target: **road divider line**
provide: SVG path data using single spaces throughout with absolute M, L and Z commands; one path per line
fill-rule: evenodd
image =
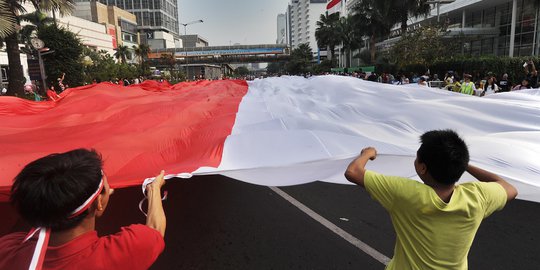
M 389 263 L 390 259 L 386 256 L 365 243 L 355 237 L 337 226 L 325 218 L 315 212 L 285 192 L 280 189 L 276 187 L 269 187 L 270 189 L 309 216 L 327 228 L 356 247 L 368 255 L 385 265 Z

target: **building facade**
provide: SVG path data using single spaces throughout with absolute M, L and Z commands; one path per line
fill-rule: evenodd
M 184 49 L 185 48 L 205 47 L 209 47 L 209 43 L 208 40 L 198 35 L 183 35 L 179 37 L 182 41 Z
M 114 6 L 107 6 L 101 3 L 93 1 L 95 2 L 76 2 L 75 9 L 71 15 L 97 23 L 104 24 L 108 29 L 108 31 L 114 32 L 115 39 L 112 43 L 116 43 L 112 46 L 115 48 L 120 45 L 126 46 L 130 48 L 139 44 L 140 40 L 137 28 L 137 23 L 136 16 L 131 13 Z
M 292 0 L 288 7 L 286 16 L 287 20 L 286 24 L 289 32 L 289 44 L 292 48 L 296 48 L 301 44 L 309 44 L 315 56 L 320 56 L 319 51 L 315 37 L 316 23 L 319 19 L 321 14 L 326 13 L 326 8 L 327 0 Z
M 168 48 L 173 48 L 180 45 L 179 38 L 178 5 L 176 1 L 172 0 L 99 0 L 100 3 L 110 6 L 114 6 L 127 11 L 135 15 L 137 23 L 137 29 L 140 34 L 140 39 L 141 43 L 147 44 L 155 49 Z M 77 2 L 90 2 L 90 0 L 74 0 Z M 162 47 L 164 46 L 172 46 L 170 47 Z
M 285 14 L 278 14 L 277 17 L 277 31 L 276 44 L 287 44 L 287 28 L 286 30 L 287 24 L 287 18 Z
M 523 56 L 540 55 L 540 17 L 540 2 L 536 0 L 457 0 L 453 3 L 441 5 L 438 15 L 435 5 L 428 16 L 424 18 L 410 19 L 409 30 L 435 23 L 439 21 L 446 24 L 451 36 L 461 35 L 467 38 L 460 53 L 472 56 L 486 55 L 507 56 Z M 387 49 L 398 40 L 402 30 L 397 25 L 390 35 L 389 39 L 377 43 L 378 50 L 383 50 Z M 350 12 L 353 3 L 359 0 L 349 0 L 346 6 L 345 13 Z
M 115 51 L 113 50 L 117 47 L 116 38 L 116 29 L 113 25 L 109 25 L 97 23 L 73 16 L 68 16 L 64 17 L 58 17 L 57 20 L 58 25 L 64 27 L 68 30 L 76 34 L 80 39 L 82 44 L 87 47 L 97 51 L 103 50 L 112 55 Z

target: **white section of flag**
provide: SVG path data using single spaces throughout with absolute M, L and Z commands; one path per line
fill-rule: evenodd
M 327 5 L 327 10 L 328 14 L 332 14 L 338 12 L 340 12 L 342 7 L 342 0 L 331 0 Z
M 219 168 L 202 168 L 193 174 L 217 173 L 248 182 L 262 185 L 277 186 L 301 184 L 318 180 L 322 181 L 347 184 L 343 174 L 347 165 L 364 147 L 375 146 L 380 154 L 376 160 L 368 163 L 368 168 L 382 173 L 414 178 L 418 180 L 413 165 L 421 133 L 436 129 L 454 129 L 463 137 L 469 146 L 471 163 L 496 173 L 508 180 L 518 188 L 520 199 L 540 202 L 540 90 L 530 90 L 492 95 L 480 98 L 442 90 L 412 86 L 397 86 L 370 82 L 348 77 L 324 76 L 307 79 L 300 77 L 286 77 L 257 80 L 250 83 L 248 92 L 241 102 L 232 133 L 225 142 L 222 161 Z M 473 181 L 472 176 L 465 174 L 461 181 Z

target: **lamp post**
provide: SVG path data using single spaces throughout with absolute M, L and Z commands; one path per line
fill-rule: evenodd
M 187 33 L 187 26 L 190 25 L 199 23 L 203 23 L 204 22 L 201 18 L 200 20 L 197 20 L 186 23 L 179 23 L 184 26 L 184 34 L 186 37 Z M 190 79 L 189 78 L 188 61 L 187 50 L 186 52 L 185 47 L 183 44 L 185 54 L 186 70 L 186 80 Z
M 187 35 L 187 26 L 190 25 L 198 23 L 202 23 L 205 22 L 201 19 L 202 20 L 196 20 L 191 22 L 185 23 L 179 23 L 184 26 L 184 35 Z
M 425 2 L 428 4 L 436 4 L 437 12 L 437 22 L 441 21 L 440 20 L 440 5 L 443 4 L 449 4 L 455 2 L 455 0 L 432 0 Z

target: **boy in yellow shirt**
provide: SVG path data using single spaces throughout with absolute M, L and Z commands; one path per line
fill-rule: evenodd
M 363 149 L 360 155 L 348 166 L 345 176 L 348 180 L 365 188 L 372 198 L 377 201 L 389 212 L 397 236 L 393 258 L 385 269 L 446 269 L 468 269 L 467 256 L 475 235 L 483 219 L 495 211 L 502 209 L 506 203 L 517 196 L 517 190 L 511 185 L 499 176 L 469 164 L 469 153 L 465 143 L 453 130 L 437 130 L 424 133 L 421 137 L 421 144 L 414 164 L 416 171 L 423 183 L 406 178 L 382 175 L 365 169 L 367 161 L 376 159 L 377 151 L 371 147 Z M 465 171 L 481 181 L 455 185 Z

